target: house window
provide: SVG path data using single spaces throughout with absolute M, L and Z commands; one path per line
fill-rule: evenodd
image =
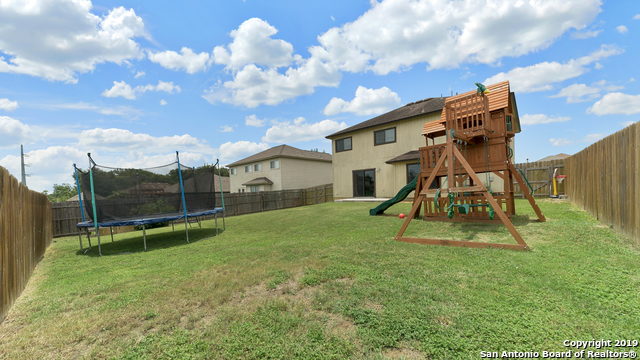
M 275 160 L 270 162 L 270 168 L 273 169 L 278 169 L 279 167 L 279 160 Z
M 421 170 L 420 165 L 419 163 L 415 164 L 407 164 L 407 183 L 409 183 L 415 179 L 415 177 L 419 175 Z
M 254 167 L 254 171 L 261 171 L 262 169 L 262 165 L 260 162 L 259 164 L 255 164 Z
M 231 168 L 230 170 L 230 174 L 233 175 L 237 175 L 237 168 L 233 167 L 235 168 Z
M 346 151 L 352 149 L 352 137 L 347 137 L 349 138 L 339 139 L 335 141 L 336 147 L 336 152 Z
M 379 145 L 396 142 L 396 128 L 389 128 L 391 129 L 387 129 L 374 132 L 374 145 Z
M 251 165 L 247 165 L 246 167 L 245 165 L 245 173 L 251 173 L 252 171 L 252 167 Z
M 251 186 L 250 189 L 251 192 L 259 192 L 259 186 Z

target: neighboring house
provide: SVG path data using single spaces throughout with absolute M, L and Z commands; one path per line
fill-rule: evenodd
M 420 171 L 418 148 L 426 146 L 425 138 L 422 134 L 425 123 L 440 119 L 441 112 L 446 98 L 427 98 L 407 105 L 330 135 L 326 137 L 332 141 L 333 149 L 333 190 L 335 199 L 357 197 L 374 197 L 389 198 L 395 196 L 398 191 L 415 177 Z M 436 143 L 444 142 L 444 138 L 435 140 Z
M 230 184 L 231 192 L 251 192 L 299 189 L 332 183 L 333 179 L 332 164 L 332 155 L 315 151 L 306 151 L 286 145 L 280 145 L 227 165 L 230 171 Z
M 563 160 L 571 156 L 563 153 L 560 153 L 560 154 L 549 156 L 546 157 L 539 160 L 538 161 L 538 162 L 543 161 L 562 160 Z

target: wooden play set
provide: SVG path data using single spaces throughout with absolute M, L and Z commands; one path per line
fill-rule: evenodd
M 395 239 L 399 241 L 424 244 L 475 247 L 496 247 L 527 251 L 528 246 L 511 222 L 511 218 L 515 213 L 513 179 L 515 179 L 533 208 L 540 222 L 544 222 L 545 218 L 536 203 L 525 181 L 512 162 L 513 151 L 510 145 L 520 125 L 515 123 L 514 116 L 517 112 L 514 95 L 510 91 L 509 81 L 505 81 L 486 87 L 477 83 L 478 90 L 447 98 L 439 120 L 425 124 L 422 134 L 426 140 L 426 146 L 419 149 L 421 170 L 416 186 L 413 206 Z M 421 207 L 424 207 L 424 221 L 477 221 L 504 224 L 518 244 L 502 244 L 465 241 L 411 238 L 403 236 L 411 220 L 419 217 Z M 494 176 L 504 180 L 504 189 L 492 192 L 491 181 Z M 446 144 L 435 144 L 435 139 L 446 135 Z

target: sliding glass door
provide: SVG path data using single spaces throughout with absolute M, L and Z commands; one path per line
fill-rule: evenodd
M 375 169 L 370 169 L 368 170 L 363 170 L 353 171 L 353 197 L 375 197 Z

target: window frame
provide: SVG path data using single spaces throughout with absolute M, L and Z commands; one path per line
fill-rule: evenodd
M 276 170 L 280 168 L 280 161 L 278 160 L 273 160 L 271 161 L 270 162 L 270 170 Z M 274 167 L 273 164 L 276 163 L 277 163 L 277 166 Z
M 353 143 L 352 138 L 350 135 L 349 137 L 345 137 L 340 139 L 336 139 L 335 142 L 335 151 L 336 153 L 340 152 L 351 151 L 353 148 Z M 351 140 L 350 141 L 350 148 L 345 150 L 344 147 L 344 143 L 343 146 L 343 150 L 338 150 L 338 145 L 337 147 L 338 141 L 343 141 L 347 139 Z
M 253 185 L 251 186 L 250 187 L 250 192 L 252 193 L 256 192 L 260 192 L 259 188 L 261 187 L 258 185 Z
M 237 175 L 237 169 L 238 168 L 234 167 L 230 169 L 230 175 Z
M 373 140 L 374 146 L 386 145 L 387 144 L 396 143 L 397 141 L 397 132 L 396 127 L 390 127 L 392 128 L 388 128 L 375 131 L 374 132 Z M 394 136 L 394 141 L 392 141 L 386 142 L 386 138 L 385 137 L 385 142 L 377 144 L 376 143 L 376 134 L 381 132 L 385 132 L 389 130 L 393 130 Z
M 252 173 L 253 171 L 253 166 L 251 165 L 245 165 L 245 173 Z M 249 171 L 246 170 L 248 169 Z
M 255 172 L 262 171 L 262 163 L 257 163 L 253 165 L 254 171 Z

